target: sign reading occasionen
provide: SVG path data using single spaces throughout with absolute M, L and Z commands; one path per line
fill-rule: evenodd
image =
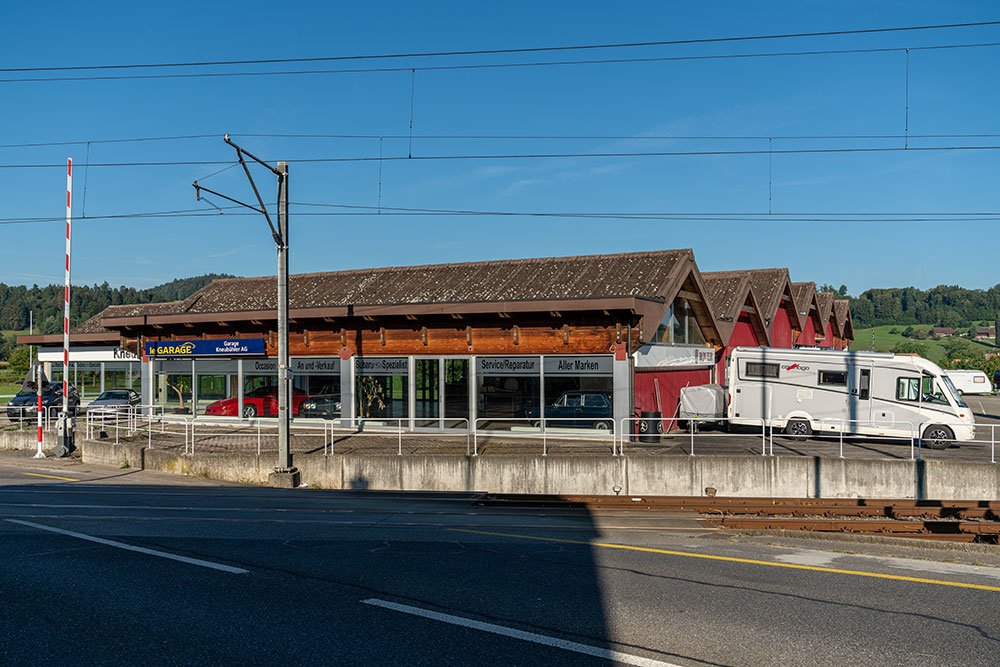
M 261 338 L 241 339 L 231 339 L 172 341 L 146 341 L 144 348 L 146 357 L 163 357 L 184 358 L 204 356 L 233 356 L 262 355 L 266 353 L 265 339 Z

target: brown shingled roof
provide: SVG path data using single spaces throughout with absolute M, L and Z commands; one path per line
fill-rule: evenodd
M 792 290 L 798 311 L 805 325 L 804 318 L 811 316 L 815 318 L 819 323 L 819 306 L 817 296 L 816 287 L 814 282 L 801 282 L 797 283 L 791 283 Z M 822 334 L 821 330 L 817 327 L 817 333 Z M 815 309 L 811 309 L 810 306 L 815 306 Z M 822 328 L 825 330 L 825 323 Z
M 706 294 L 718 319 L 718 328 L 724 343 L 728 344 L 729 339 L 748 299 L 750 300 L 754 312 L 751 318 L 758 340 L 769 342 L 768 330 L 747 271 L 720 271 L 701 274 L 705 286 Z
M 852 318 L 849 305 L 849 300 L 834 300 L 834 312 L 840 327 L 841 337 L 846 339 L 853 340 L 854 335 Z
M 738 318 L 745 299 L 745 291 L 748 280 L 747 271 L 719 271 L 702 273 L 702 277 L 705 283 L 707 295 L 713 306 L 716 316 L 722 321 L 733 321 Z
M 789 273 L 787 268 L 772 268 L 746 271 L 756 298 L 762 310 L 762 317 L 768 324 L 772 321 L 779 307 L 785 292 L 786 286 L 790 285 Z M 789 293 L 795 301 L 794 296 L 789 287 Z M 796 318 L 798 318 L 796 306 Z M 797 321 L 796 326 L 801 325 Z
M 665 298 L 664 290 L 681 262 L 693 258 L 692 250 L 687 249 L 624 254 L 479 262 L 382 268 L 290 275 L 289 297 L 291 309 L 354 305 L 391 305 L 472 302 L 493 302 L 633 296 Z M 202 313 L 272 310 L 276 308 L 275 276 L 217 279 L 179 304 L 173 312 Z
M 817 300 L 818 313 L 821 321 L 824 323 L 824 332 L 827 321 L 829 322 L 833 313 L 833 307 L 835 296 L 832 292 L 817 292 L 816 296 Z M 839 322 L 834 318 L 834 325 L 835 333 L 839 333 L 840 329 Z

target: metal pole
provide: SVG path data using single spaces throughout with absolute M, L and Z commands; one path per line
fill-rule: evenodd
M 288 365 L 288 227 L 288 162 L 277 162 L 278 176 L 278 283 L 277 287 L 278 349 L 278 457 L 276 472 L 285 472 L 291 470 L 290 437 L 289 433 L 290 419 L 290 412 Z

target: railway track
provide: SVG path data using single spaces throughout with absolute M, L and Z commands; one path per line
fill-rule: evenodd
M 1000 532 L 1000 501 L 945 501 L 905 499 L 765 498 L 656 496 L 521 495 L 487 494 L 476 501 L 480 506 L 619 511 L 687 511 L 699 513 L 706 524 L 733 530 L 783 530 L 833 532 L 904 537 L 953 541 L 997 543 Z

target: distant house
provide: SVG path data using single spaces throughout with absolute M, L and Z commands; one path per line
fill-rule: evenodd
M 996 332 L 995 327 L 976 327 L 976 334 L 975 338 L 978 340 L 991 339 L 995 338 Z
M 931 334 L 937 336 L 953 336 L 955 333 L 955 329 L 948 327 L 935 327 L 931 329 Z

